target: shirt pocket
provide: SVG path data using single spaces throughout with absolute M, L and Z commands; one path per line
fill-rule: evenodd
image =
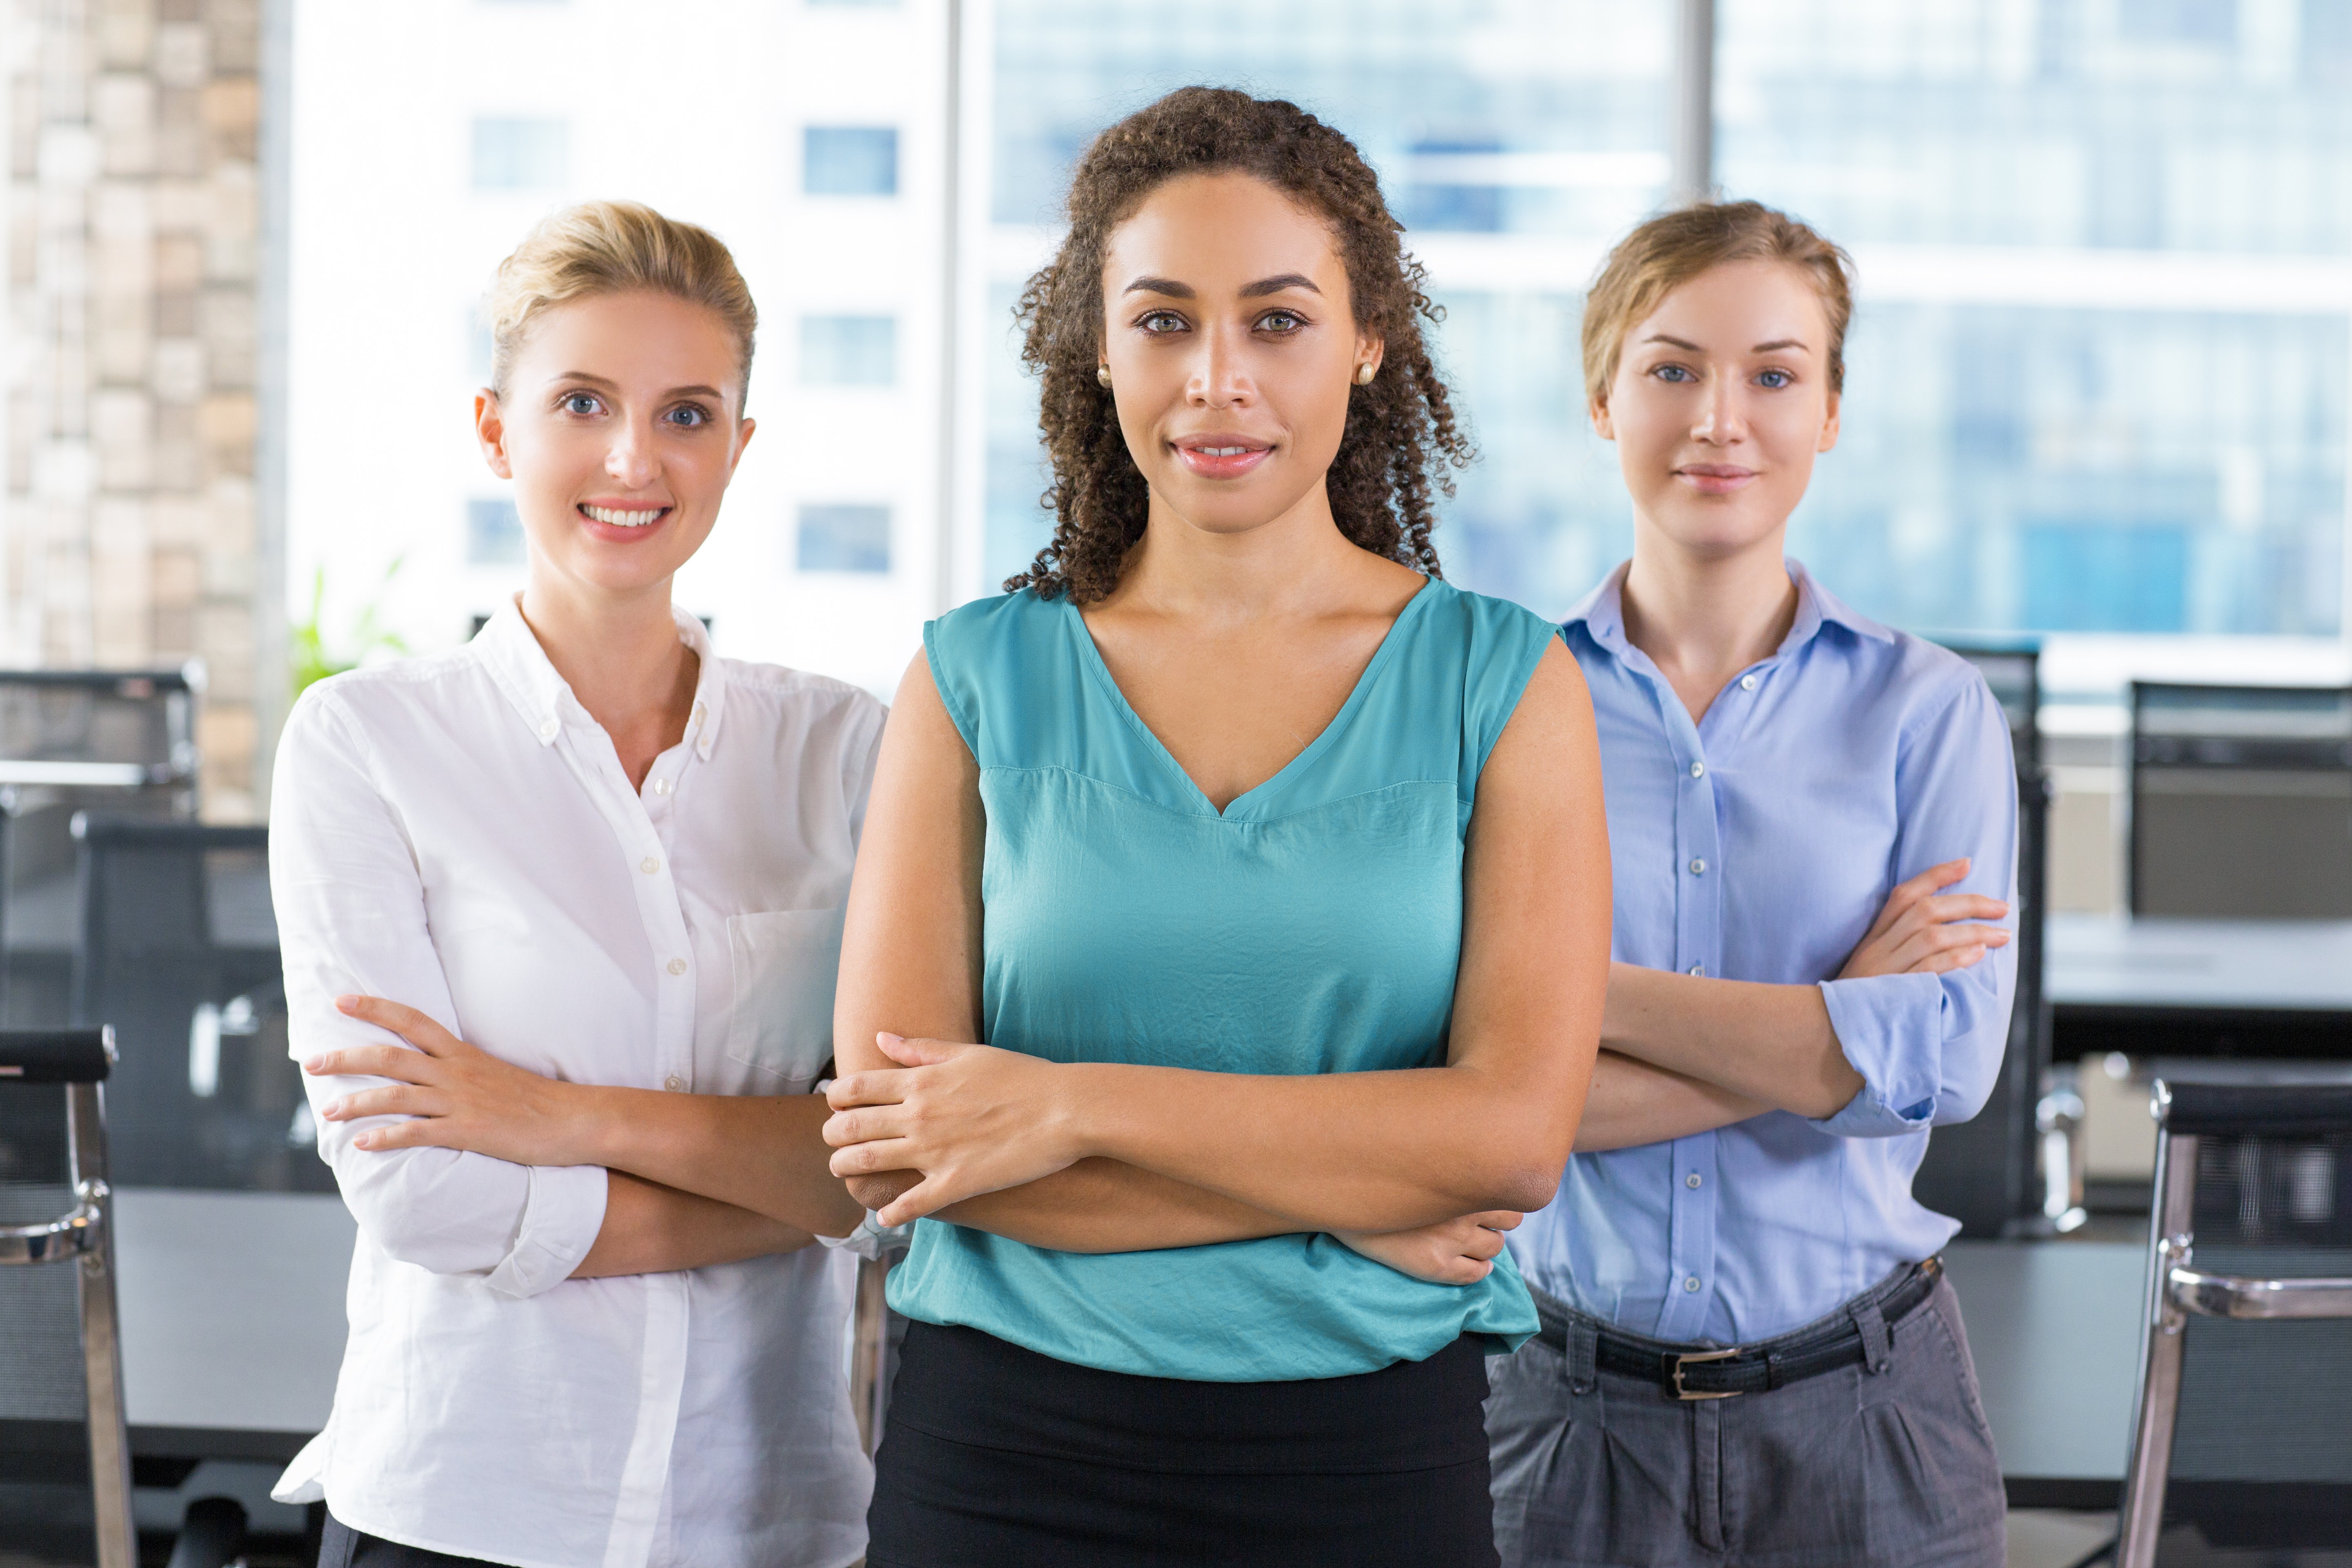
M 726 921 L 734 1002 L 724 1049 L 730 1060 L 751 1070 L 750 1092 L 807 1093 L 832 1056 L 833 1015 L 845 910 L 830 908 L 742 914 Z

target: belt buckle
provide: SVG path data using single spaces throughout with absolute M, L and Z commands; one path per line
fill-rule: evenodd
M 1684 1371 L 1687 1364 L 1718 1362 L 1732 1359 L 1740 1353 L 1737 1347 L 1700 1352 L 1685 1352 L 1674 1355 L 1671 1380 L 1677 1399 L 1685 1402 L 1715 1400 L 1735 1397 L 1744 1391 L 1736 1389 L 1713 1392 L 1689 1390 L 1684 1384 Z

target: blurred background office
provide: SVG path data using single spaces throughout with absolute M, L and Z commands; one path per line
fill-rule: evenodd
M 1613 237 L 1660 205 L 1712 190 L 1785 206 L 1850 247 L 1861 271 L 1843 437 L 1794 522 L 1790 548 L 1863 612 L 1969 651 L 2011 708 L 2028 816 L 2029 979 L 2004 1087 L 1979 1127 L 1941 1135 L 1921 1193 L 1968 1219 L 1978 1284 L 1958 1265 L 2017 1503 L 2091 1510 L 2021 1537 L 2021 1562 L 2097 1540 L 2126 1466 L 2156 1147 L 2150 1082 L 2167 1072 L 2324 1081 L 2352 1066 L 2352 0 L 707 0 L 689 7 L 616 0 L 0 0 L 0 82 L 10 135 L 0 667 L 0 1025 L 117 1029 L 109 1099 L 134 1491 L 152 1556 L 213 1492 L 240 1500 L 266 1562 L 301 1529 L 253 1479 L 300 1440 L 340 1342 L 341 1219 L 283 1059 L 264 869 L 272 738 L 300 686 L 338 668 L 457 645 L 522 580 L 514 508 L 474 448 L 468 399 L 488 373 L 479 301 L 496 263 L 540 215 L 574 198 L 629 195 L 714 229 L 733 247 L 765 314 L 750 406 L 763 424 L 716 535 L 678 584 L 723 653 L 832 672 L 887 694 L 930 616 L 994 587 L 1046 539 L 1033 387 L 1019 367 L 1012 303 L 1055 242 L 1064 173 L 1096 130 L 1174 85 L 1212 81 L 1298 100 L 1353 136 L 1380 171 L 1446 315 L 1433 340 L 1485 456 L 1443 510 L 1448 575 L 1556 616 L 1630 550 L 1630 512 L 1612 453 L 1585 421 L 1575 340 L 1583 285 Z M 46 1415 L 0 1408 L 0 1563 L 36 1533 L 6 1522 L 56 1466 Z M 0 1121 L 0 1189 L 37 1194 L 34 1134 Z M 2107 1302 L 2115 1320 L 2042 1320 L 2018 1304 L 2071 1292 Z

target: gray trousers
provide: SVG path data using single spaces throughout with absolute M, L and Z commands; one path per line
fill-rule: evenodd
M 2005 1555 L 2005 1495 L 1955 1295 L 1940 1278 L 1923 1304 L 1887 1328 L 1889 1354 L 1879 1373 L 1855 1364 L 1766 1392 L 1685 1403 L 1655 1383 L 1597 1370 L 1591 1358 L 1600 1321 L 1536 1292 L 1547 1334 L 1489 1363 L 1491 1394 L 1486 1405 L 1497 1544 L 1504 1568 L 2000 1568 Z

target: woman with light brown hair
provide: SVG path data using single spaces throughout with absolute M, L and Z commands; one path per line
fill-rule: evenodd
M 325 1156 L 358 1223 L 348 1346 L 329 1426 L 289 1469 L 278 1496 L 328 1505 L 327 1568 L 487 1563 L 565 1568 L 843 1568 L 861 1555 L 870 1470 L 858 1447 L 840 1353 L 854 1280 L 850 1258 L 812 1244 L 858 1224 L 820 1140 L 840 923 L 883 714 L 872 698 L 836 680 L 717 657 L 701 623 L 672 604 L 674 576 L 709 536 L 754 426 L 744 411 L 757 312 L 730 256 L 712 235 L 632 204 L 594 202 L 550 217 L 501 266 L 491 304 L 496 370 L 475 401 L 475 427 L 488 467 L 511 483 L 530 555 L 526 586 L 462 649 L 328 679 L 297 703 L 278 752 L 270 855 L 295 1055 L 305 1059 Z M 696 1196 L 617 1131 L 674 1112 L 695 1131 L 722 1108 L 742 1110 L 765 1133 L 730 1150 L 731 1188 Z
M 1511 1238 L 1544 1326 L 1497 1373 L 1491 1405 L 1498 1543 L 1512 1568 L 1743 1563 L 1991 1567 L 2003 1560 L 2003 1495 L 1957 1306 L 1936 1256 L 1958 1227 L 1909 1193 L 1932 1126 L 1973 1117 L 1989 1094 L 2005 1045 L 2015 969 L 2004 921 L 2014 900 L 2016 793 L 2005 720 L 1980 676 L 1958 656 L 1853 613 L 1782 551 L 1789 517 L 1839 431 L 1852 289 L 1845 255 L 1807 226 L 1751 202 L 1689 206 L 1643 224 L 1614 248 L 1587 298 L 1582 346 L 1590 409 L 1598 432 L 1616 444 L 1635 514 L 1634 553 L 1569 616 L 1564 631 L 1593 694 L 1614 877 L 1612 961 L 1597 1069 L 1559 1196 Z

